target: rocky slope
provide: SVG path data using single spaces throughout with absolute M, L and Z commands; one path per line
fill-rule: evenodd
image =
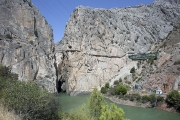
M 160 51 L 160 54 L 158 58 L 154 63 L 155 64 L 150 65 L 150 68 L 154 68 L 149 72 L 149 75 L 143 83 L 142 85 L 144 89 L 151 91 L 155 89 L 160 89 L 165 93 L 167 93 L 171 91 L 172 89 L 180 91 L 180 24 L 176 24 L 173 30 L 164 41 L 162 41 L 156 44 L 157 47 L 154 49 Z M 143 75 L 145 76 L 146 73 L 147 76 L 147 72 Z
M 151 50 L 152 45 L 166 38 L 173 29 L 175 24 L 179 21 L 180 17 L 180 9 L 179 0 L 156 0 L 153 4 L 149 5 L 144 5 L 132 7 L 123 8 L 103 9 L 96 9 L 88 7 L 80 6 L 75 9 L 70 18 L 67 24 L 63 38 L 60 42 L 56 44 L 56 60 L 58 67 L 58 74 L 59 86 L 61 86 L 61 89 L 72 95 L 76 95 L 82 93 L 91 91 L 94 86 L 100 87 L 104 85 L 105 82 L 109 82 L 113 83 L 113 81 L 120 77 L 125 78 L 127 76 L 131 76 L 130 69 L 133 67 L 137 68 L 137 61 L 133 61 L 128 58 L 128 55 L 132 53 L 142 53 L 147 52 Z M 140 73 L 142 69 L 138 71 Z
M 29 80 L 33 80 L 38 82 L 50 92 L 56 92 L 56 71 L 54 65 L 54 53 L 53 55 L 54 47 L 52 29 L 45 19 L 36 8 L 32 5 L 30 0 L 0 0 L 0 9 L 1 13 L 0 18 L 0 64 L 10 67 L 12 72 L 19 74 L 19 79 L 25 81 Z

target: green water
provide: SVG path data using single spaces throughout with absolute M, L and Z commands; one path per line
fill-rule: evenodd
M 116 104 L 117 106 L 122 108 L 124 110 L 125 114 L 125 118 L 127 118 L 131 120 L 180 120 L 180 114 L 177 114 L 164 111 L 155 109 L 153 108 L 143 108 L 133 107 L 122 105 Z M 66 112 L 71 112 L 69 111 L 73 108 L 76 108 L 80 106 L 84 103 L 87 103 L 87 99 L 89 98 L 89 95 L 75 96 L 70 96 L 64 93 L 60 93 L 59 96 L 60 97 L 61 109 Z M 106 101 L 109 103 L 113 103 L 110 100 L 106 99 Z

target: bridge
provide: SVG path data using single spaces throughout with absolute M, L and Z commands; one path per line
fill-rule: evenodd
M 128 57 L 133 60 L 143 60 L 157 57 L 159 53 L 160 52 L 153 52 L 149 53 L 142 53 L 138 54 L 130 55 Z

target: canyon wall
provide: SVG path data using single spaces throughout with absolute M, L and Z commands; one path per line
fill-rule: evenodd
M 61 89 L 72 95 L 75 95 L 90 92 L 94 86 L 101 87 L 107 82 L 109 82 L 112 84 L 117 76 L 124 78 L 129 75 L 131 75 L 130 70 L 133 67 L 137 68 L 137 61 L 133 61 L 128 58 L 128 55 L 136 53 L 144 53 L 150 51 L 152 45 L 166 38 L 170 34 L 173 29 L 174 24 L 178 22 L 180 18 L 180 9 L 179 0 L 156 0 L 153 4 L 147 5 L 142 5 L 133 7 L 119 8 L 106 9 L 100 8 L 92 8 L 88 7 L 80 6 L 75 9 L 67 23 L 63 39 L 55 45 L 56 51 L 56 61 L 58 68 L 58 79 Z
M 55 60 L 54 57 L 54 50 L 53 35 L 51 27 L 40 13 L 36 7 L 32 4 L 30 0 L 0 0 L 0 9 L 1 13 L 0 18 L 0 64 L 7 66 L 11 69 L 11 71 L 19 75 L 19 80 L 26 81 L 36 81 L 41 84 L 41 86 L 45 88 L 50 92 L 56 92 L 56 71 L 54 65 Z

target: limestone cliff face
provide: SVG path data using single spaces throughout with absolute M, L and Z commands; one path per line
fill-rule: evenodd
M 58 68 L 58 79 L 62 85 L 61 87 L 65 90 L 72 95 L 75 95 L 83 92 L 87 92 L 91 91 L 94 86 L 101 87 L 106 82 L 112 82 L 116 76 L 122 77 L 126 76 L 130 74 L 130 70 L 133 66 L 136 67 L 137 63 L 136 61 L 132 61 L 127 57 L 129 53 L 140 53 L 147 52 L 150 48 L 152 44 L 167 37 L 169 33 L 173 30 L 173 24 L 179 21 L 180 15 L 179 0 L 156 0 L 153 4 L 149 5 L 144 5 L 132 7 L 123 8 L 103 9 L 96 9 L 88 7 L 80 6 L 75 9 L 67 23 L 63 39 L 58 43 L 56 45 L 56 57 Z
M 53 53 L 54 47 L 52 29 L 45 19 L 36 8 L 32 5 L 30 0 L 0 0 L 0 9 L 1 13 L 0 18 L 0 62 L 2 65 L 9 66 L 12 72 L 19 74 L 19 79 L 25 81 L 29 80 L 33 80 L 38 82 L 50 92 L 56 92 L 56 74 L 54 64 L 54 55 Z

